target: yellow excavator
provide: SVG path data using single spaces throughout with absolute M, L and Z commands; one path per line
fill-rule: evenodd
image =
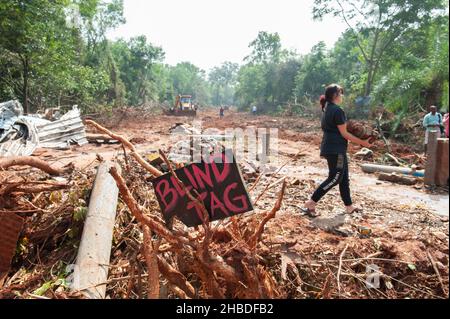
M 192 96 L 190 95 L 177 95 L 176 99 L 175 106 L 165 112 L 167 114 L 165 115 L 182 116 L 196 116 L 197 110 L 197 105 L 196 105 L 192 103 Z

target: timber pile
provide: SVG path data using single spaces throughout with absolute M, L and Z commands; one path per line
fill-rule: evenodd
M 115 169 L 110 171 L 119 187 L 120 195 L 114 232 L 106 295 L 111 298 L 403 298 L 448 298 L 448 220 L 442 220 L 422 207 L 398 207 L 355 195 L 357 201 L 364 204 L 366 214 L 345 217 L 347 231 L 317 227 L 319 222 L 298 214 L 298 207 L 310 194 L 315 185 L 313 180 L 288 181 L 278 171 L 269 176 L 258 177 L 249 188 L 252 196 L 258 202 L 255 213 L 241 215 L 195 228 L 187 228 L 177 220 L 168 229 L 163 220 L 150 181 L 159 172 L 141 157 L 127 140 L 108 131 L 102 131 L 123 143 L 128 152 L 114 160 L 121 165 L 122 175 Z M 0 298 L 83 298 L 81 294 L 68 289 L 66 265 L 74 263 L 95 174 L 93 164 L 82 170 L 63 171 L 58 180 L 39 170 L 10 167 L 0 173 L 0 194 L 10 193 L 0 200 L 0 210 L 19 214 L 26 218 L 11 270 L 0 284 Z M 366 266 L 376 264 L 381 272 L 380 287 L 368 290 L 365 282 Z M 332 208 L 332 196 L 327 196 L 318 208 L 327 213 L 323 218 L 333 219 L 336 212 Z M 39 192 L 27 192 L 27 188 L 34 188 Z M 165 159 L 169 168 L 173 165 Z M 371 229 L 368 233 L 361 229 Z

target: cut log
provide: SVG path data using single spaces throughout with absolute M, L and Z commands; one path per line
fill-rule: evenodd
M 395 173 L 389 173 L 391 174 L 385 173 L 380 173 L 378 177 L 379 180 L 392 182 L 395 183 L 406 185 L 415 185 L 417 182 L 418 181 L 414 178 L 409 177 L 405 176 L 401 176 Z
M 437 141 L 436 169 L 435 174 L 435 181 L 436 185 L 440 186 L 444 186 L 448 184 L 449 176 L 449 138 L 439 138 Z
M 108 172 L 112 164 L 106 161 L 99 165 L 93 189 L 77 257 L 76 265 L 74 271 L 74 281 L 71 289 L 81 291 L 86 297 L 94 299 L 104 299 L 106 292 L 106 284 L 108 273 L 113 233 L 113 228 L 115 223 L 116 209 L 119 190 L 113 178 Z
M 437 140 L 437 136 L 438 132 L 436 131 L 430 131 L 429 134 L 428 138 L 427 151 L 427 160 L 425 170 L 425 176 L 424 183 L 427 185 L 435 185 L 436 166 L 437 146 L 438 141 Z
M 87 136 L 86 137 L 89 143 L 93 143 L 102 144 L 102 143 L 107 144 L 113 144 L 120 143 L 118 140 L 113 138 L 108 135 L 96 134 L 87 134 Z
M 411 175 L 417 177 L 423 177 L 424 175 L 424 171 L 422 170 L 416 170 L 411 168 L 399 167 L 388 166 L 384 165 L 368 164 L 362 164 L 361 167 L 364 172 L 369 173 L 383 172 L 386 173 L 397 173 L 407 175 Z

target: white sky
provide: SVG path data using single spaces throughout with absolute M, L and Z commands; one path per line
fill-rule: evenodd
M 283 48 L 294 49 L 301 54 L 308 53 L 313 45 L 323 40 L 330 48 L 345 29 L 345 25 L 337 18 L 329 18 L 321 22 L 312 20 L 312 0 L 158 0 L 124 0 L 124 13 L 127 23 L 109 33 L 109 38 L 116 39 L 121 37 L 127 39 L 134 36 L 144 34 L 151 43 L 162 47 L 165 52 L 165 63 L 173 65 L 179 62 L 188 61 L 207 71 L 225 61 L 240 63 L 251 52 L 247 45 L 255 39 L 259 31 L 278 32 L 281 38 Z

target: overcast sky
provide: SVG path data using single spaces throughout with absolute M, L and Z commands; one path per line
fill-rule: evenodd
M 227 61 L 242 63 L 243 58 L 251 52 L 247 45 L 255 39 L 259 31 L 279 32 L 284 49 L 293 49 L 302 54 L 309 52 L 312 46 L 323 40 L 330 48 L 345 29 L 345 24 L 336 18 L 329 18 L 321 22 L 312 20 L 312 8 L 313 0 L 159 0 L 124 0 L 124 14 L 127 22 L 109 34 L 109 38 L 116 39 L 121 37 L 127 39 L 134 36 L 145 34 L 151 43 L 162 47 L 165 52 L 165 62 L 172 65 L 184 61 L 189 61 L 207 71 L 211 68 Z

